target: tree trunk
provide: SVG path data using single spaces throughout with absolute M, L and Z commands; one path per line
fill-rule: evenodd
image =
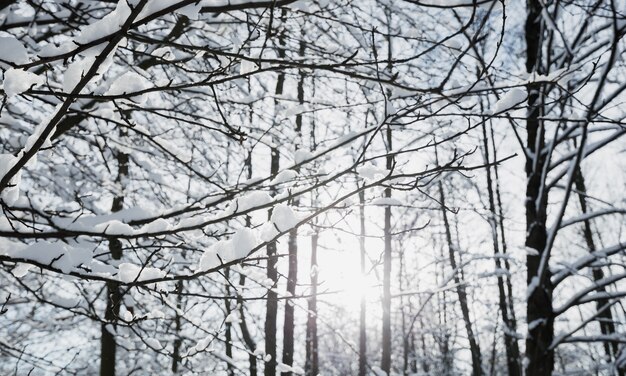
M 271 357 L 270 361 L 266 361 L 264 372 L 265 376 L 275 376 L 276 372 L 276 341 L 277 319 L 278 302 L 276 292 L 272 290 L 276 285 L 278 276 L 276 264 L 277 264 L 277 246 L 276 242 L 270 242 L 267 246 L 267 277 L 273 282 L 272 287 L 268 289 L 267 298 L 267 305 L 265 323 L 265 354 Z M 271 150 L 271 174 L 273 178 L 279 172 L 279 152 L 274 146 Z M 271 217 L 271 210 L 267 217 Z
M 175 316 L 175 332 L 177 336 L 174 341 L 173 347 L 172 358 L 172 371 L 175 375 L 178 371 L 178 365 L 181 359 L 180 350 L 182 343 L 180 332 L 181 330 L 181 316 L 177 310 Z M 179 280 L 176 284 L 176 289 L 178 293 L 177 298 L 177 308 L 178 310 L 182 309 L 182 300 L 183 280 Z
M 254 353 L 256 351 L 257 345 L 249 331 L 245 315 L 244 302 L 243 296 L 239 294 L 237 296 L 237 302 L 240 315 L 240 327 L 243 339 L 249 351 L 249 376 L 257 376 L 257 359 Z M 252 152 L 250 151 L 244 163 L 244 166 L 247 173 L 247 179 L 251 179 L 253 171 L 252 168 Z M 244 287 L 246 279 L 245 274 L 240 274 L 239 285 Z M 247 214 L 245 217 L 245 223 L 247 228 L 251 227 L 251 217 Z M 250 121 L 252 124 L 253 118 L 252 105 L 250 105 Z
M 482 127 L 484 155 L 485 164 L 487 165 L 486 172 L 488 197 L 489 211 L 489 223 L 491 228 L 494 253 L 494 258 L 497 275 L 497 283 L 499 295 L 499 307 L 504 325 L 504 340 L 507 364 L 507 368 L 509 376 L 521 376 L 521 370 L 519 364 L 519 349 L 516 339 L 510 334 L 516 332 L 516 323 L 510 320 L 506 293 L 504 283 L 504 278 L 500 272 L 503 268 L 502 262 L 500 258 L 500 247 L 498 237 L 498 229 L 496 219 L 498 215 L 496 211 L 492 177 L 491 172 L 489 150 L 489 146 L 485 123 L 483 122 Z M 509 272 L 508 267 L 505 271 Z
M 272 288 L 268 289 L 266 314 L 265 323 L 265 354 L 272 358 L 265 362 L 264 372 L 265 376 L 275 376 L 277 363 L 276 350 L 277 341 L 276 340 L 278 303 L 277 296 L 273 289 L 276 285 L 278 279 L 278 275 L 276 266 L 277 262 L 277 246 L 276 242 L 272 242 L 267 245 L 267 278 L 273 281 Z M 271 149 L 270 174 L 272 178 L 278 174 L 279 170 L 279 158 L 280 156 L 278 148 L 279 141 L 274 135 Z M 283 90 L 285 78 L 284 74 L 281 70 L 278 74 L 275 92 L 277 97 L 283 94 Z M 281 59 L 285 57 L 284 42 L 284 31 L 280 31 L 278 41 L 278 54 Z M 286 11 L 282 10 L 281 18 L 283 19 L 286 15 Z M 275 99 L 275 110 L 279 104 L 278 99 Z M 271 210 L 267 217 L 271 217 Z M 275 123 L 274 126 L 279 125 Z
M 319 372 L 318 347 L 317 324 L 317 287 L 318 283 L 317 268 L 317 253 L 318 239 L 319 235 L 316 231 L 311 238 L 311 266 L 312 270 L 311 275 L 311 296 L 308 300 L 307 327 L 306 336 L 306 350 L 305 371 L 305 375 L 310 376 L 316 376 Z
M 389 375 L 391 371 L 391 344 L 392 340 L 391 335 L 391 280 L 392 246 L 391 223 L 391 206 L 385 206 L 384 213 L 384 245 L 383 268 L 383 297 L 382 301 L 383 309 L 382 342 L 382 348 L 381 369 Z M 390 9 L 386 7 L 387 33 L 387 65 L 386 69 L 388 74 L 392 75 L 392 59 L 391 22 L 392 22 Z M 393 150 L 392 141 L 392 133 L 391 126 L 387 123 L 386 136 L 386 149 L 389 154 Z M 393 157 L 387 154 L 386 161 L 386 166 L 387 170 L 391 170 L 393 165 Z M 387 187 L 384 191 L 384 196 L 391 199 L 391 188 Z M 387 108 L 385 112 L 388 117 Z M 390 93 L 388 90 L 388 97 Z
M 495 189 L 495 193 L 497 205 L 497 215 L 502 248 L 501 249 L 503 255 L 506 255 L 508 250 L 505 232 L 503 207 L 499 183 L 499 166 L 494 164 Z M 509 260 L 505 257 L 503 260 L 503 264 L 507 273 L 507 278 L 504 280 L 506 288 L 506 293 L 508 309 L 508 314 L 510 325 L 510 329 L 517 331 L 517 322 L 515 314 L 515 310 L 513 297 L 514 297 L 510 274 L 511 269 Z M 495 140 L 493 128 L 493 127 L 490 128 L 492 147 L 494 155 L 493 159 L 497 161 L 497 151 L 495 145 Z M 513 342 L 518 354 L 517 358 L 519 363 L 520 357 L 520 352 L 517 337 L 513 337 Z
M 446 296 L 446 290 L 441 291 L 441 295 L 438 318 L 442 329 L 436 334 L 439 345 L 439 350 L 441 355 L 442 375 L 447 376 L 453 375 L 454 365 L 454 357 L 450 350 L 450 334 L 447 314 L 448 306 Z M 441 258 L 445 258 L 442 247 Z M 442 263 L 442 269 L 445 273 L 445 267 Z
M 409 337 L 410 339 L 410 334 L 407 330 L 405 309 L 411 311 L 410 302 L 408 308 L 404 298 L 404 293 L 400 297 L 400 309 L 401 317 L 402 337 L 403 357 L 403 361 L 402 368 L 404 376 L 409 376 L 409 359 L 411 351 Z M 404 262 L 404 251 L 399 252 L 399 264 L 398 283 L 399 291 L 403 293 L 403 280 L 405 267 Z M 398 248 L 402 250 L 405 249 L 401 243 Z
M 317 328 L 317 292 L 318 284 L 317 261 L 318 242 L 319 236 L 318 230 L 314 228 L 314 232 L 311 238 L 311 258 L 310 262 L 311 268 L 310 276 L 311 290 L 311 296 L 307 302 L 307 317 L 305 347 L 305 376 L 317 376 L 319 372 L 318 339 Z M 311 147 L 311 151 L 315 151 L 317 147 L 316 138 L 316 124 L 314 114 L 311 120 L 310 134 L 309 135 Z M 311 96 L 315 98 L 315 84 L 313 76 L 311 86 L 312 92 Z M 318 204 L 315 196 L 311 196 L 311 206 L 314 207 Z
M 464 323 L 468 338 L 470 348 L 472 363 L 472 376 L 479 376 L 483 374 L 482 369 L 482 362 L 480 348 L 473 332 L 469 311 L 467 296 L 464 283 L 461 279 L 461 270 L 456 263 L 455 252 L 455 246 L 453 243 L 451 231 L 446 209 L 445 196 L 441 179 L 438 183 L 439 196 L 445 232 L 450 265 L 453 271 L 455 284 Z
M 547 238 L 546 224 L 547 192 L 542 183 L 542 176 L 546 161 L 543 149 L 545 142 L 545 131 L 540 120 L 542 109 L 542 83 L 532 83 L 527 86 L 528 98 L 526 159 L 525 169 L 527 177 L 526 200 L 526 219 L 527 275 L 528 294 L 527 301 L 527 315 L 528 333 L 526 341 L 526 374 L 536 376 L 551 376 L 554 366 L 554 351 L 550 349 L 554 334 L 554 321 L 552 305 L 552 289 L 549 268 L 545 267 L 545 272 L 540 271 L 541 258 L 545 257 Z M 538 0 L 527 0 L 527 18 L 525 28 L 525 37 L 527 45 L 526 68 L 528 73 L 536 72 L 541 75 L 542 23 L 542 6 Z
M 227 357 L 232 360 L 232 322 L 225 322 L 225 352 Z M 235 370 L 231 361 L 226 361 L 227 369 L 227 374 L 230 376 L 234 376 Z M 226 317 L 230 315 L 232 311 L 229 298 L 224 300 Z M 230 277 L 230 268 L 226 267 L 224 271 L 225 280 L 228 281 Z M 228 282 L 226 285 L 226 296 L 230 296 L 230 288 Z
M 497 320 L 494 326 L 493 337 L 493 341 L 491 355 L 489 365 L 489 370 L 490 370 L 489 374 L 490 376 L 494 376 L 496 373 L 496 361 L 497 355 L 498 333 L 498 322 Z M 505 336 L 507 335 L 505 332 Z
M 359 367 L 358 376 L 366 376 L 367 367 L 367 345 L 366 322 L 366 303 L 365 294 L 362 294 L 360 298 L 359 334 L 359 356 L 358 361 Z M 366 259 L 365 238 L 366 234 L 365 229 L 365 191 L 359 191 L 359 206 L 360 210 L 359 214 L 360 224 L 360 235 L 359 239 L 360 253 L 360 272 L 363 277 L 365 274 L 365 263 Z
M 100 376 L 114 376 L 116 363 L 116 344 L 114 334 L 110 332 L 107 328 L 110 324 L 114 329 L 116 326 L 115 322 L 119 316 L 120 306 L 122 302 L 122 296 L 119 283 L 109 280 L 106 284 L 106 295 L 107 303 L 105 311 L 105 321 L 101 325 L 101 341 Z M 128 174 L 128 166 L 129 158 L 128 154 L 119 151 L 116 157 L 118 166 L 118 173 L 116 181 L 118 187 L 122 187 Z M 108 238 L 109 250 L 113 260 L 120 260 L 122 256 L 122 245 L 119 239 L 115 238 Z M 118 196 L 114 197 L 111 209 L 113 213 L 118 212 L 123 209 L 125 198 L 123 192 L 119 192 Z
M 276 372 L 276 343 L 277 315 L 278 305 L 277 294 L 273 290 L 277 282 L 278 275 L 276 266 L 277 262 L 277 247 L 276 242 L 272 242 L 267 245 L 267 276 L 273 283 L 272 287 L 268 289 L 265 323 L 265 354 L 271 357 L 265 364 L 264 372 L 265 376 L 275 376 Z M 279 164 L 278 150 L 272 147 L 271 168 L 272 177 L 276 175 L 278 171 L 278 162 Z
M 292 366 L 294 354 L 294 308 L 291 299 L 287 298 L 285 301 L 285 311 L 283 333 L 283 351 L 282 362 L 287 365 Z M 289 265 L 287 285 L 287 293 L 293 297 L 296 293 L 298 265 L 298 240 L 297 229 L 293 229 L 289 232 L 288 249 L 288 255 Z M 295 121 L 295 128 L 297 139 L 295 145 L 296 151 L 300 147 L 299 143 L 301 140 L 302 122 L 303 124 L 302 113 L 297 113 Z M 305 77 L 302 69 L 299 74 L 299 78 L 297 88 L 298 101 L 300 105 L 304 105 L 304 81 Z M 299 54 L 301 58 L 304 56 L 305 48 L 305 43 L 300 40 L 299 47 Z M 299 201 L 297 198 L 292 201 L 294 206 L 298 206 Z M 290 376 L 293 372 L 283 372 L 282 375 L 286 376 Z
M 428 374 L 430 370 L 430 364 L 427 358 L 427 352 L 426 337 L 422 330 L 420 334 L 420 338 L 422 353 L 422 360 L 421 365 L 424 373 Z M 417 373 L 417 360 L 413 361 L 412 369 L 413 373 Z M 420 315 L 420 327 L 424 329 L 424 323 L 422 318 Z M 444 374 L 446 373 L 441 372 Z
M 383 311 L 382 340 L 382 350 L 381 369 L 389 375 L 391 371 L 391 273 L 392 251 L 391 218 L 391 207 L 387 205 L 384 210 L 384 244 L 383 267 L 383 290 L 382 307 Z M 392 135 L 390 126 L 388 126 L 386 134 L 388 151 L 392 151 Z M 387 155 L 387 161 L 386 166 L 389 171 L 392 167 L 392 157 Z M 391 197 L 391 190 L 388 186 L 384 191 L 384 195 L 387 199 Z
M 598 312 L 597 320 L 600 326 L 601 333 L 604 335 L 612 335 L 616 333 L 615 323 L 611 308 L 602 309 L 611 303 L 609 299 L 598 299 L 596 302 L 596 308 Z M 588 206 L 586 198 L 586 189 L 585 180 L 579 165 L 576 172 L 575 184 L 583 216 L 588 213 Z M 591 226 L 591 222 L 588 218 L 583 221 L 583 235 L 589 252 L 593 253 L 597 251 Z M 605 353 L 605 360 L 610 364 L 617 358 L 619 350 L 618 343 L 614 342 L 604 341 L 603 345 Z M 604 273 L 601 267 L 592 267 L 592 275 L 594 282 L 604 279 Z M 605 286 L 601 286 L 596 289 L 596 293 L 603 294 L 607 292 Z M 619 376 L 624 376 L 624 371 L 619 369 L 617 372 Z
M 417 351 L 415 341 L 416 341 L 414 332 L 411 332 L 410 344 L 411 354 L 412 355 L 409 361 L 409 369 L 412 375 L 417 373 Z
M 249 356 L 249 376 L 257 376 L 257 359 L 254 353 L 257 346 L 248 328 L 247 323 L 245 316 L 244 304 L 244 300 L 242 296 L 238 294 L 237 299 L 238 306 L 240 319 L 240 326 L 243 339 L 250 353 Z M 244 274 L 240 274 L 239 285 L 244 287 L 246 279 Z M 247 220 L 249 223 L 249 216 Z
M 283 347 L 282 362 L 289 366 L 293 365 L 294 341 L 294 308 L 291 300 L 288 297 L 285 301 L 284 323 L 283 332 Z M 287 285 L 287 291 L 290 296 L 295 296 L 296 285 L 297 281 L 297 229 L 292 229 L 289 234 L 288 249 L 289 267 Z M 282 376 L 290 376 L 293 372 L 282 372 Z

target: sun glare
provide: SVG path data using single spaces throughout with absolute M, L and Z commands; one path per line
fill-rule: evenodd
M 337 251 L 321 260 L 320 267 L 319 281 L 324 290 L 331 292 L 328 301 L 341 306 L 350 311 L 355 312 L 359 310 L 361 299 L 363 297 L 368 305 L 376 302 L 380 297 L 381 292 L 380 283 L 373 271 L 370 271 L 364 275 L 360 272 L 360 260 L 358 252 L 342 251 Z
M 365 298 L 366 304 L 371 304 L 379 299 L 381 294 L 380 283 L 373 276 L 369 275 L 363 276 L 359 273 L 350 277 L 347 277 L 338 295 L 340 298 L 343 305 L 350 311 L 358 311 L 360 307 L 361 298 Z

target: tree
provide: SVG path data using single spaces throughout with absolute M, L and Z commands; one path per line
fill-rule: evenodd
M 624 15 L 616 1 L 371 1 L 280 0 L 272 1 L 123 0 L 73 1 L 10 0 L 0 5 L 0 208 L 0 374 L 121 374 L 310 375 L 439 373 L 444 374 L 541 375 L 583 373 L 623 375 L 625 362 L 623 299 L 626 293 L 623 187 L 624 173 Z

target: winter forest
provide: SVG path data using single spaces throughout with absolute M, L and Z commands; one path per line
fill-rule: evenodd
M 416 375 L 529 376 L 572 375 L 625 376 L 626 363 L 626 0 L 1 0 L 0 15 L 0 375 L 135 375 L 366 376 Z

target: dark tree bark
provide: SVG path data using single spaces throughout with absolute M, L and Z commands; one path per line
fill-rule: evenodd
M 178 367 L 180 360 L 181 362 L 180 350 L 182 343 L 180 335 L 181 327 L 181 316 L 177 311 L 175 314 L 175 331 L 177 338 L 176 337 L 173 344 L 172 361 L 172 371 L 175 375 L 178 371 Z M 176 304 L 178 310 L 182 309 L 182 299 L 183 281 L 181 280 L 176 283 L 176 289 L 178 293 L 177 298 L 177 306 Z
M 427 373 L 430 371 L 430 364 L 427 359 L 427 353 L 426 336 L 424 333 L 420 333 L 420 338 L 422 354 L 422 359 L 421 366 L 424 372 Z M 412 369 L 413 373 L 417 373 L 417 360 L 415 360 L 412 365 Z M 424 328 L 424 322 L 420 315 L 420 326 Z
M 110 324 L 115 329 L 123 297 L 119 283 L 112 281 L 106 282 L 106 295 L 107 303 L 105 311 L 105 321 L 101 325 L 101 341 L 100 376 L 115 376 L 116 352 L 117 346 L 114 335 L 106 328 Z M 128 168 L 129 158 L 128 154 L 122 152 L 118 152 L 116 157 L 118 168 L 118 174 L 115 181 L 119 185 L 125 184 L 125 180 L 128 175 Z M 113 260 L 120 260 L 122 257 L 122 244 L 120 240 L 116 238 L 109 238 L 109 251 Z M 125 196 L 122 193 L 113 199 L 111 210 L 113 213 L 118 212 L 123 209 Z
M 240 294 L 237 295 L 237 301 L 240 318 L 240 327 L 243 339 L 249 351 L 249 376 L 257 376 L 258 369 L 257 362 L 257 358 L 254 354 L 257 348 L 257 345 L 252 336 L 248 328 L 246 319 L 244 306 L 245 304 L 243 296 Z M 252 165 L 252 151 L 250 151 L 244 162 L 244 166 L 246 173 L 247 179 L 251 179 L 253 174 Z M 245 286 L 246 279 L 245 274 L 240 274 L 239 285 L 241 286 Z M 245 223 L 247 228 L 251 227 L 251 217 L 246 214 Z M 252 124 L 253 118 L 252 103 L 250 106 L 250 121 Z
M 482 367 L 482 360 L 480 348 L 473 331 L 472 326 L 472 322 L 470 316 L 467 295 L 464 283 L 461 278 L 462 269 L 456 263 L 455 249 L 456 247 L 453 242 L 450 226 L 448 218 L 444 192 L 441 180 L 438 183 L 439 196 L 444 227 L 446 240 L 448 247 L 448 253 L 450 265 L 453 271 L 457 294 L 459 298 L 459 302 L 464 323 L 468 338 L 472 361 L 472 376 L 479 376 L 483 374 Z
M 446 298 L 446 289 L 440 292 L 441 296 L 439 300 L 438 314 L 439 326 L 443 329 L 435 333 L 435 338 L 439 346 L 439 350 L 441 362 L 441 374 L 445 376 L 453 375 L 454 365 L 454 357 L 450 348 L 450 337 L 451 337 L 448 320 L 448 301 Z M 440 257 L 444 260 L 445 256 L 442 246 Z M 442 272 L 445 272 L 445 267 L 442 262 Z M 424 364 L 424 368 L 425 370 L 428 364 Z
M 388 204 L 384 210 L 384 245 L 383 268 L 383 291 L 382 306 L 383 310 L 382 335 L 382 348 L 381 369 L 389 375 L 391 372 L 391 354 L 392 350 L 391 345 L 392 340 L 391 335 L 391 276 L 392 250 L 391 217 L 391 208 Z M 387 36 L 387 59 L 388 63 L 386 69 L 390 75 L 392 72 L 391 18 L 390 8 L 386 8 L 386 15 L 388 31 Z M 388 124 L 386 130 L 386 150 L 389 152 L 393 151 L 391 126 Z M 391 170 L 393 165 L 393 157 L 389 154 L 386 158 L 386 166 L 387 170 Z M 386 187 L 383 194 L 387 198 L 391 198 L 391 187 Z
M 505 232 L 504 221 L 504 214 L 500 188 L 499 169 L 499 165 L 495 164 L 493 168 L 495 180 L 495 192 L 497 207 L 497 215 L 502 249 L 501 247 L 502 255 L 506 255 L 508 250 Z M 510 276 L 504 280 L 506 288 L 506 293 L 508 309 L 508 316 L 511 330 L 517 330 L 517 322 L 515 314 L 513 289 Z M 493 161 L 498 159 L 493 128 L 493 127 L 490 128 L 492 148 L 494 154 Z M 503 264 L 508 274 L 511 270 L 509 259 L 505 257 L 503 260 Z M 518 363 L 520 359 L 520 352 L 517 338 L 515 336 L 514 341 L 514 345 L 517 349 L 518 355 Z
M 367 344 L 366 321 L 366 304 L 365 295 L 363 294 L 360 299 L 359 330 L 359 356 L 358 360 L 359 366 L 358 376 L 365 376 L 367 371 Z M 360 269 L 361 275 L 365 275 L 365 263 L 366 259 L 365 238 L 366 234 L 365 225 L 365 192 L 361 190 L 359 193 L 359 203 L 360 235 L 359 239 L 360 253 Z
M 283 333 L 283 347 L 282 362 L 289 366 L 293 365 L 294 345 L 294 308 L 290 299 L 285 299 L 285 311 Z M 292 229 L 289 234 L 288 247 L 289 268 L 288 272 L 287 291 L 291 296 L 295 296 L 296 285 L 297 281 L 297 229 Z M 282 376 L 290 376 L 293 372 L 282 372 Z
M 276 376 L 277 355 L 276 348 L 277 343 L 276 339 L 278 303 L 277 294 L 272 290 L 276 285 L 278 279 L 277 266 L 277 246 L 276 242 L 270 242 L 267 246 L 267 278 L 273 281 L 273 287 L 268 289 L 266 314 L 265 323 L 265 354 L 272 358 L 266 362 L 264 372 L 265 376 Z M 278 140 L 274 137 L 271 149 L 270 166 L 270 174 L 272 178 L 278 174 L 279 170 L 279 159 L 280 155 L 277 145 L 279 144 Z M 283 94 L 285 75 L 281 70 L 278 74 L 275 91 L 277 97 Z M 280 31 L 278 41 L 278 54 L 281 59 L 285 58 L 284 39 L 284 31 Z M 282 20 L 286 17 L 286 12 L 283 8 L 281 15 Z M 277 98 L 275 101 L 275 109 L 279 104 Z M 271 217 L 271 210 L 268 216 Z M 274 126 L 279 125 L 275 123 Z
M 317 254 L 319 233 L 315 232 L 311 238 L 311 265 L 314 269 L 311 274 L 311 296 L 308 300 L 307 327 L 306 330 L 306 348 L 305 371 L 305 375 L 310 376 L 316 376 L 319 372 L 318 344 L 317 325 L 317 288 L 318 284 L 317 267 Z
M 383 267 L 383 290 L 382 307 L 383 311 L 382 340 L 382 348 L 381 369 L 389 375 L 391 371 L 391 280 L 392 245 L 391 222 L 391 207 L 387 205 L 384 210 L 384 244 Z M 392 134 L 391 129 L 388 125 L 386 135 L 388 150 L 392 150 Z M 392 167 L 393 160 L 391 156 L 388 156 L 386 166 L 389 171 Z M 391 188 L 386 187 L 383 195 L 387 198 L 391 198 Z
M 611 308 L 604 308 L 610 305 L 610 299 L 605 298 L 601 298 L 596 300 L 597 318 L 602 335 L 612 335 L 616 333 L 615 322 Z M 578 166 L 576 173 L 575 185 L 582 213 L 585 216 L 588 212 L 587 193 L 585 181 L 582 169 Z M 593 253 L 597 251 L 594 238 L 590 219 L 583 220 L 583 236 L 589 252 Z M 616 359 L 619 353 L 619 349 L 618 342 L 603 341 L 606 362 L 610 364 Z M 594 282 L 602 280 L 605 276 L 602 267 L 592 267 L 592 275 Z M 597 293 L 603 294 L 607 293 L 605 285 L 600 285 L 596 290 Z M 617 370 L 617 375 L 624 376 L 624 370 Z
M 232 359 L 233 352 L 232 349 L 232 322 L 225 322 L 225 350 L 226 356 L 230 359 Z M 226 317 L 228 317 L 232 312 L 230 301 L 230 299 L 224 299 Z M 230 376 L 234 376 L 235 370 L 231 361 L 226 361 L 227 369 L 227 374 Z M 224 271 L 224 277 L 227 282 L 230 277 L 230 268 L 226 267 Z M 230 296 L 230 288 L 228 282 L 226 285 L 226 296 Z
M 305 376 L 316 376 L 319 372 L 318 336 L 317 325 L 317 292 L 318 284 L 317 261 L 318 244 L 319 234 L 318 230 L 314 226 L 311 238 L 311 257 L 310 261 L 311 269 L 310 279 L 311 287 L 311 295 L 307 302 L 307 317 L 305 347 Z M 309 137 L 311 146 L 311 151 L 315 151 L 317 147 L 316 136 L 316 124 L 314 115 L 311 120 Z M 312 90 L 311 96 L 315 98 L 315 82 L 312 76 L 311 88 Z M 314 207 L 318 204 L 315 196 L 311 196 L 311 206 Z
M 542 177 L 546 162 L 543 150 L 545 143 L 545 130 L 540 119 L 542 112 L 542 95 L 543 85 L 539 83 L 532 83 L 527 86 L 528 94 L 526 157 L 525 169 L 527 178 L 526 199 L 526 221 L 527 273 L 528 296 L 527 301 L 527 313 L 528 335 L 526 341 L 526 374 L 536 376 L 551 376 L 554 368 L 554 351 L 550 348 L 554 334 L 554 321 L 552 303 L 553 286 L 551 286 L 549 267 L 545 267 L 543 272 L 540 268 L 542 257 L 548 262 L 546 253 L 547 237 L 546 225 L 547 191 L 543 186 Z M 526 67 L 528 73 L 535 72 L 541 75 L 542 25 L 542 6 L 538 0 L 527 0 L 527 18 L 525 28 L 525 37 L 527 46 Z
M 265 323 L 265 354 L 271 356 L 270 360 L 266 362 L 264 372 L 265 376 L 275 376 L 276 372 L 276 341 L 277 319 L 278 302 L 276 293 L 273 289 L 277 282 L 278 275 L 276 266 L 277 262 L 277 247 L 276 242 L 272 242 L 267 245 L 267 277 L 273 281 L 273 287 L 268 289 Z M 279 154 L 277 148 L 272 148 L 271 165 L 271 175 L 274 176 L 279 172 Z
M 482 128 L 483 137 L 484 159 L 487 167 L 486 172 L 489 212 L 489 223 L 491 228 L 494 253 L 495 266 L 498 272 L 497 277 L 497 283 L 499 295 L 498 303 L 504 325 L 504 340 L 506 355 L 508 375 L 513 376 L 521 376 L 521 370 L 519 362 L 519 349 L 516 338 L 511 333 L 516 333 L 516 322 L 509 317 L 509 308 L 507 302 L 507 295 L 505 290 L 504 279 L 505 279 L 499 271 L 504 269 L 507 273 L 511 271 L 503 263 L 500 257 L 500 246 L 498 236 L 497 218 L 498 214 L 496 210 L 492 176 L 491 174 L 489 146 L 485 123 L 483 121 Z M 507 268 L 503 269 L 503 265 Z
M 273 287 L 268 289 L 267 298 L 267 306 L 265 322 L 265 354 L 272 357 L 265 365 L 265 376 L 274 376 L 276 373 L 276 341 L 277 319 L 278 304 L 277 295 L 273 289 L 276 285 L 278 277 L 277 268 L 277 246 L 276 242 L 270 242 L 267 246 L 267 277 L 273 281 Z M 275 147 L 271 147 L 271 161 L 270 169 L 272 177 L 276 176 L 279 170 L 279 150 Z M 281 73 L 279 76 L 279 84 L 277 87 L 276 94 L 282 94 L 282 84 L 284 77 Z M 268 217 L 271 217 L 271 210 Z
M 244 300 L 242 296 L 238 294 L 237 299 L 239 309 L 240 321 L 240 327 L 243 339 L 248 349 L 249 353 L 249 376 L 257 376 L 258 368 L 257 363 L 257 359 L 254 353 L 257 347 L 257 345 L 252 336 L 248 328 L 245 313 L 244 304 Z M 240 274 L 239 285 L 244 287 L 246 279 L 244 274 Z
M 285 311 L 283 331 L 283 347 L 282 362 L 287 365 L 293 366 L 294 348 L 294 308 L 291 301 L 288 297 L 285 301 Z M 297 229 L 293 229 L 289 232 L 288 249 L 288 256 L 289 264 L 287 286 L 287 292 L 291 297 L 295 296 L 296 291 L 298 267 L 298 240 Z M 304 104 L 304 72 L 300 71 L 297 89 L 298 101 L 300 105 Z M 301 136 L 303 120 L 302 114 L 296 114 L 295 125 L 295 129 L 298 139 L 301 140 Z M 305 51 L 305 44 L 302 40 L 299 45 L 299 56 L 303 58 Z M 298 206 L 299 201 L 297 198 L 293 200 L 293 206 Z M 293 372 L 283 372 L 282 375 L 286 376 L 290 376 Z M 295 146 L 296 150 L 301 146 L 296 142 Z
M 403 360 L 402 368 L 404 376 L 409 376 L 409 359 L 411 356 L 411 346 L 410 339 L 411 333 L 407 332 L 406 309 L 411 310 L 411 305 L 406 303 L 403 294 L 400 297 L 400 310 L 401 316 L 402 338 Z M 399 254 L 399 261 L 398 284 L 400 291 L 403 292 L 403 280 L 405 271 L 404 252 L 404 245 L 399 244 L 400 253 Z
M 493 376 L 494 374 L 495 376 L 496 368 L 496 364 L 498 341 L 498 321 L 496 321 L 493 331 L 493 340 L 490 359 L 489 364 L 489 371 L 490 369 L 489 375 Z
M 412 355 L 409 361 L 409 369 L 412 374 L 416 374 L 417 372 L 417 349 L 415 335 L 412 331 L 411 334 L 410 345 L 411 351 L 411 355 Z

